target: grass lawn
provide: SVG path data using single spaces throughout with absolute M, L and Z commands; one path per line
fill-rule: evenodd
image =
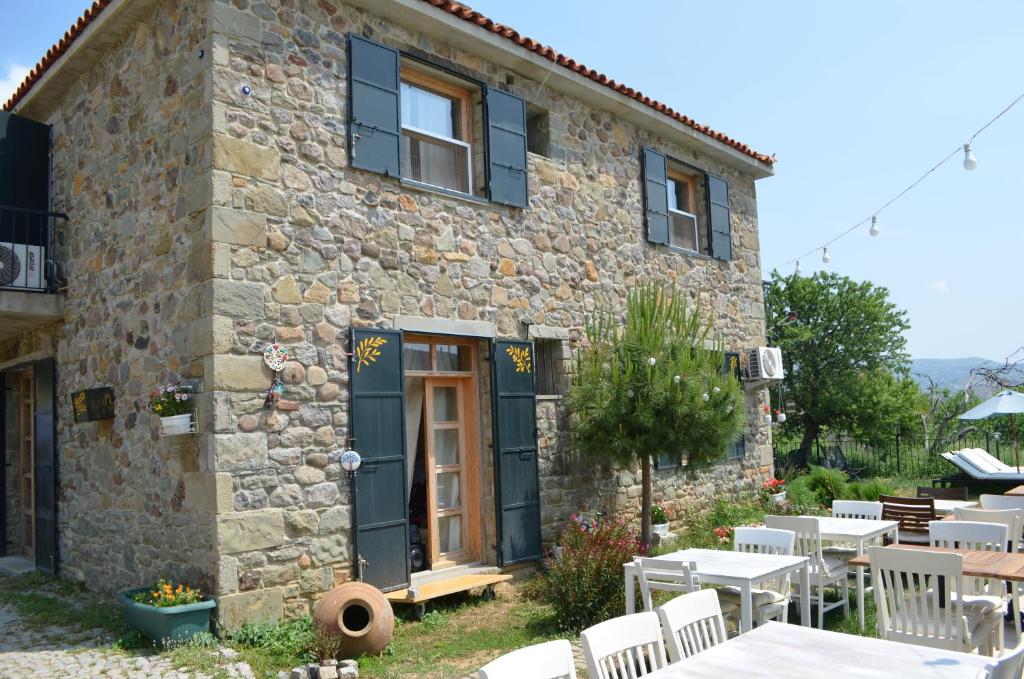
M 552 639 L 569 637 L 556 628 L 552 611 L 547 605 L 532 600 L 525 595 L 526 582 L 509 582 L 497 586 L 497 598 L 489 603 L 476 596 L 450 597 L 429 610 L 420 623 L 403 618 L 405 614 L 399 606 L 394 639 L 388 650 L 382 656 L 359 658 L 360 676 L 380 678 L 417 677 L 440 679 L 465 676 L 476 671 L 484 664 L 508 651 Z

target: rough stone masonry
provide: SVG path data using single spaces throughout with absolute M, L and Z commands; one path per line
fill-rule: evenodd
M 64 322 L 0 345 L 0 361 L 43 352 L 59 358 L 60 550 L 65 574 L 107 591 L 141 584 L 163 572 L 191 578 L 219 596 L 221 622 L 307 613 L 323 591 L 352 577 L 350 486 L 337 460 L 349 432 L 347 334 L 352 325 L 391 327 L 398 315 L 494 323 L 499 337 L 563 336 L 566 356 L 588 312 L 601 305 L 622 308 L 627 290 L 640 280 L 670 281 L 708 316 L 730 351 L 763 344 L 765 335 L 754 178 L 717 161 L 696 142 L 660 137 L 602 107 L 594 107 L 435 35 L 336 0 L 160 0 L 93 57 L 79 81 L 51 105 L 29 103 L 23 113 L 54 123 L 54 204 L 71 217 L 60 239 L 68 280 Z M 530 207 L 521 209 L 409 188 L 395 179 L 350 168 L 347 145 L 347 32 L 372 38 L 521 97 L 546 115 L 543 142 L 529 156 Z M 653 246 L 644 239 L 640 150 L 647 144 L 729 181 L 733 260 L 728 262 Z M 574 510 L 603 509 L 636 519 L 640 473 L 580 463 L 568 444 L 567 412 L 558 394 L 537 401 L 544 532 L 548 541 Z M 750 390 L 745 457 L 699 472 L 656 472 L 655 496 L 677 506 L 759 484 L 771 471 L 769 431 L 759 423 L 765 392 Z M 160 439 L 156 419 L 144 409 L 145 395 L 158 384 L 185 379 L 199 380 L 199 435 Z M 115 385 L 118 416 L 110 423 L 72 424 L 68 393 L 99 384 Z M 251 346 L 276 339 L 293 357 L 281 374 L 287 391 L 275 410 L 262 408 L 271 375 Z

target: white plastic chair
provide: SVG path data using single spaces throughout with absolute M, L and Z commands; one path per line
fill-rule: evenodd
M 836 518 L 846 518 L 876 520 L 881 520 L 883 506 L 881 502 L 862 501 L 850 500 L 834 500 L 832 503 L 832 516 Z
M 714 589 L 706 589 L 682 595 L 671 600 L 656 610 L 667 641 L 667 651 L 670 662 L 675 663 L 726 641 L 727 635 L 724 621 L 717 594 Z
M 481 679 L 519 679 L 526 677 L 541 679 L 576 679 L 576 671 L 570 642 L 566 640 L 555 640 L 530 646 L 507 653 L 482 667 L 479 673 Z
M 810 584 L 811 592 L 802 592 L 796 587 L 796 597 L 808 596 L 818 607 L 818 628 L 824 629 L 824 613 L 842 605 L 845 615 L 850 615 L 848 569 L 846 561 L 840 558 L 823 554 L 819 523 L 817 517 L 797 516 L 783 516 L 767 515 L 765 519 L 766 525 L 772 528 L 793 531 L 796 535 L 794 554 L 810 557 Z M 840 589 L 841 600 L 827 605 L 824 596 L 825 588 L 833 585 Z
M 614 618 L 598 624 L 584 631 L 580 636 L 587 664 L 588 676 L 592 679 L 635 679 L 667 666 L 667 662 L 658 615 L 654 612 L 644 612 Z
M 655 590 L 683 593 L 692 592 L 699 588 L 693 572 L 696 568 L 695 562 L 685 562 L 654 558 L 634 557 L 634 563 L 645 611 L 654 611 L 651 592 Z
M 752 589 L 752 620 L 755 625 L 759 625 L 768 620 L 777 618 L 784 622 L 788 622 L 788 608 L 791 596 L 791 575 L 787 573 L 784 577 L 772 581 L 756 583 L 756 587 Z M 793 554 L 796 535 L 792 531 L 758 527 L 736 527 L 734 531 L 734 551 L 739 552 L 789 555 Z M 733 586 L 726 586 L 718 589 L 721 606 L 730 617 L 739 616 L 741 601 L 740 588 Z
M 965 606 L 964 601 L 952 594 L 963 591 L 963 558 L 960 554 L 880 547 L 871 547 L 869 553 L 877 614 L 878 633 L 883 639 L 950 650 L 969 652 L 984 645 L 986 654 L 990 655 L 995 626 L 1002 624 L 1001 616 L 989 616 Z M 941 582 L 943 591 L 937 595 L 936 590 Z
M 986 666 L 986 670 L 985 679 L 1020 679 L 1024 670 L 1024 640 L 1022 640 L 1017 647 L 1002 657 Z
M 1013 496 L 993 494 L 982 494 L 979 498 L 980 507 L 983 509 L 1004 509 L 1024 510 L 1024 496 Z
M 1008 527 L 1004 524 L 966 521 L 948 521 L 943 520 L 929 522 L 930 545 L 934 547 L 947 548 L 958 548 L 981 551 L 1005 552 L 1009 533 Z M 962 597 L 965 606 L 973 606 L 986 613 L 1005 615 L 1008 609 L 1008 602 L 1003 581 L 998 579 L 964 576 L 964 590 L 956 592 L 956 596 Z M 996 646 L 1001 652 L 1004 646 L 1003 633 L 1003 626 L 1000 622 L 996 629 L 997 635 Z

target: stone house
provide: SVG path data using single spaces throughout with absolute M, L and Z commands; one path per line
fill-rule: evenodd
M 732 352 L 765 343 L 754 181 L 772 175 L 772 159 L 459 4 L 442 0 L 98 0 L 30 75 L 0 116 L 0 246 L 37 274 L 0 280 L 0 361 L 5 455 L 2 553 L 107 591 L 138 585 L 163 573 L 188 578 L 219 597 L 221 620 L 302 614 L 332 585 L 357 576 L 390 591 L 432 572 L 478 564 L 506 567 L 536 560 L 571 512 L 585 509 L 637 515 L 640 474 L 578 460 L 567 445 L 566 362 L 587 313 L 599 305 L 620 306 L 637 280 L 673 280 L 706 315 Z M 677 505 L 760 483 L 772 470 L 764 388 L 749 386 L 746 435 L 713 468 L 691 472 L 666 459 L 655 474 L 656 497 Z M 196 432 L 166 438 L 146 402 L 151 390 L 178 381 L 195 386 Z M 277 375 L 263 362 L 263 348 L 278 342 L 289 358 Z M 341 469 L 340 454 L 352 447 L 364 461 L 354 480 Z M 276 376 L 282 392 L 263 403 Z

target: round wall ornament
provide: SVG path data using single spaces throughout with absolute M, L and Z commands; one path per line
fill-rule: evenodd
M 285 347 L 275 342 L 266 346 L 263 353 L 263 359 L 268 368 L 276 372 L 282 370 L 288 360 L 289 356 Z

